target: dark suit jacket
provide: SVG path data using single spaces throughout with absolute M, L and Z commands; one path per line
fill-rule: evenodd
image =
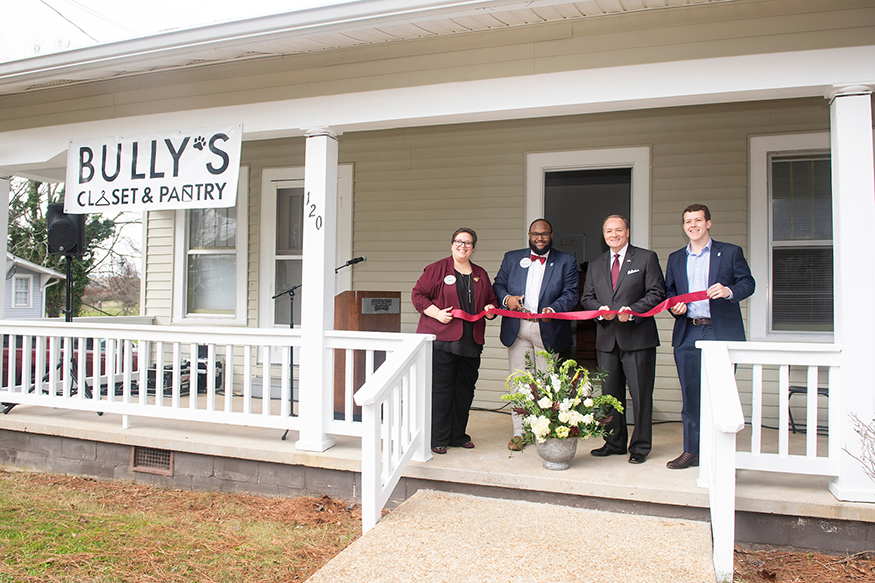
M 605 304 L 614 311 L 626 305 L 634 312 L 643 313 L 653 308 L 665 299 L 665 281 L 655 252 L 629 245 L 618 277 L 616 290 L 612 289 L 610 270 L 613 258 L 610 250 L 597 258 L 590 263 L 584 285 L 582 305 L 585 310 L 596 310 Z M 659 346 L 658 331 L 653 317 L 645 318 L 634 317 L 628 322 L 620 322 L 616 317 L 612 320 L 597 320 L 596 349 L 605 352 L 613 350 L 615 345 L 624 351 L 639 350 Z
M 579 280 L 576 260 L 572 255 L 551 248 L 546 264 L 538 301 L 538 313 L 549 307 L 556 312 L 571 311 L 579 300 Z M 531 250 L 527 248 L 506 253 L 493 285 L 499 304 L 509 295 L 517 296 L 525 294 L 528 269 L 521 266 L 520 261 L 531 254 Z M 539 322 L 542 341 L 548 350 L 559 352 L 572 345 L 571 325 L 569 321 L 553 320 L 549 322 Z M 504 346 L 511 346 L 516 340 L 520 327 L 519 319 L 502 317 L 500 337 Z
M 733 300 L 723 299 L 709 300 L 713 332 L 717 340 L 734 341 L 745 341 L 745 332 L 739 302 L 753 294 L 755 289 L 755 283 L 741 248 L 735 245 L 712 240 L 711 244 L 708 286 L 719 283 L 730 288 L 733 294 Z M 668 298 L 688 293 L 687 260 L 686 247 L 669 255 L 666 272 L 666 289 Z M 688 323 L 687 315 L 675 316 L 672 345 L 677 347 L 683 339 Z
M 456 283 L 448 284 L 444 281 L 447 276 L 455 275 L 453 256 L 450 256 L 427 266 L 414 287 L 412 293 L 412 302 L 415 308 L 421 314 L 416 333 L 428 333 L 435 334 L 437 340 L 451 342 L 461 338 L 463 331 L 463 320 L 454 317 L 447 325 L 421 313 L 432 304 L 441 309 L 451 308 L 461 309 Z M 474 280 L 474 313 L 480 313 L 486 304 L 499 305 L 486 271 L 478 265 L 471 263 Z M 485 319 L 481 319 L 474 323 L 473 333 L 475 342 L 481 345 L 484 344 Z

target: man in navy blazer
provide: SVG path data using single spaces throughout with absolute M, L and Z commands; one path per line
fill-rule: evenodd
M 603 224 L 603 234 L 609 250 L 592 261 L 587 271 L 581 304 L 585 310 L 618 310 L 620 314 L 609 314 L 598 319 L 596 338 L 596 354 L 599 367 L 607 371 L 607 376 L 602 382 L 602 393 L 616 397 L 625 410 L 627 386 L 633 403 L 634 430 L 629 438 L 625 415 L 614 411 L 603 446 L 591 451 L 592 455 L 599 457 L 629 453 L 629 462 L 635 464 L 644 463 L 652 447 L 652 417 L 656 359 L 656 348 L 659 344 L 658 330 L 653 317 L 643 318 L 629 315 L 625 312 L 645 313 L 663 301 L 665 297 L 664 279 L 656 252 L 629 245 L 630 228 L 627 219 L 619 215 L 613 215 L 606 218 Z
M 577 304 L 579 297 L 579 280 L 577 264 L 573 256 L 552 248 L 553 235 L 552 226 L 544 218 L 533 221 L 529 228 L 529 248 L 507 252 L 494 281 L 493 288 L 502 307 L 514 311 L 538 313 L 561 312 L 571 311 Z M 525 369 L 525 357 L 527 352 L 540 369 L 547 367 L 545 359 L 536 355 L 538 351 L 546 350 L 558 353 L 572 346 L 571 322 L 564 320 L 530 320 L 502 317 L 500 339 L 507 348 L 510 373 Z M 521 419 L 514 412 L 512 416 L 514 433 L 507 446 L 513 451 L 520 451 L 523 447 Z
M 688 245 L 669 256 L 666 272 L 667 298 L 707 289 L 709 299 L 687 304 L 678 304 L 670 310 L 675 319 L 672 344 L 683 397 L 682 416 L 684 432 L 683 454 L 667 463 L 668 469 L 684 469 L 691 466 L 698 466 L 701 377 L 701 351 L 695 347 L 695 341 L 702 340 L 745 341 L 745 331 L 739 303 L 754 293 L 755 283 L 741 248 L 732 244 L 715 241 L 710 238 L 711 216 L 707 205 L 693 204 L 683 210 L 683 228 L 690 241 Z

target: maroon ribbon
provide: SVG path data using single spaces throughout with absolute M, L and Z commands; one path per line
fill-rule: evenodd
M 499 308 L 486 311 L 473 315 L 458 309 L 454 309 L 450 312 L 453 317 L 472 322 L 479 320 L 488 315 L 499 315 L 512 318 L 527 319 L 588 320 L 611 314 L 619 314 L 618 310 L 597 310 L 549 313 L 534 313 L 513 311 Z M 628 312 L 623 313 L 643 318 L 650 317 L 669 309 L 680 303 L 688 303 L 708 299 L 707 291 L 703 290 L 672 297 L 665 300 L 650 310 L 644 313 Z

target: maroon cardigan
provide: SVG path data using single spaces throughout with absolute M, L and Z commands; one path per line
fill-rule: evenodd
M 447 325 L 424 314 L 424 310 L 433 304 L 441 310 L 451 307 L 457 309 L 461 308 L 455 282 L 451 284 L 444 283 L 444 278 L 455 274 L 453 257 L 451 256 L 427 266 L 412 291 L 412 304 L 420 314 L 417 332 L 435 334 L 437 340 L 450 342 L 461 339 L 463 328 L 463 320 L 454 317 Z M 471 263 L 475 294 L 474 313 L 480 313 L 486 304 L 499 305 L 486 271 L 478 265 Z M 475 343 L 484 345 L 485 318 L 474 323 L 473 335 Z

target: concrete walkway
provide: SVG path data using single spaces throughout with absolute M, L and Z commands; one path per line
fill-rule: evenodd
M 713 583 L 715 579 L 711 555 L 710 524 L 703 522 L 647 516 L 620 514 L 521 501 L 484 498 L 461 494 L 420 490 L 386 516 L 372 529 L 307 580 L 311 583 L 408 582 L 451 583 L 526 583 L 549 582 L 602 583 L 608 581 L 622 581 L 626 583 Z

